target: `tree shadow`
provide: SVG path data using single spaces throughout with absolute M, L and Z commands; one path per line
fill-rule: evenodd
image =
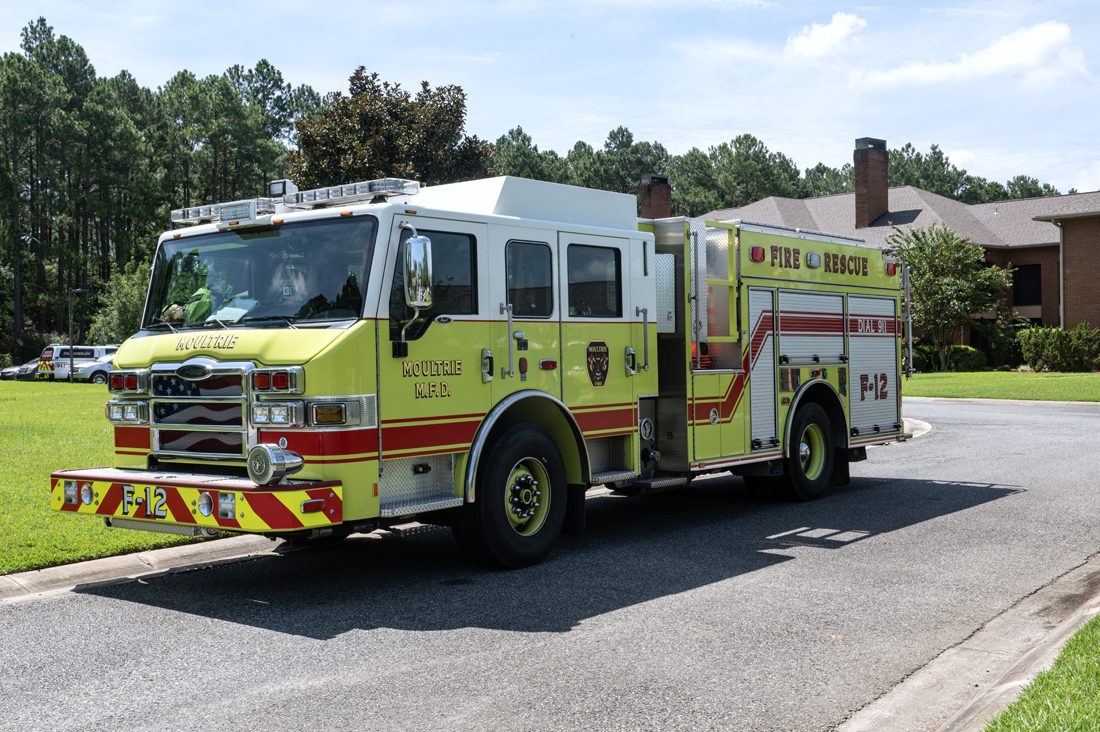
M 794 546 L 839 550 L 854 543 L 1019 493 L 1012 486 L 916 480 L 860 478 L 813 503 L 793 504 L 753 496 L 738 477 L 720 476 L 696 480 L 689 489 L 639 498 L 601 497 L 588 500 L 586 535 L 562 537 L 557 549 L 541 565 L 517 571 L 497 571 L 469 564 L 445 528 L 402 538 L 387 534 L 352 538 L 336 546 L 296 550 L 252 561 L 163 576 L 138 583 L 81 589 L 84 593 L 321 640 L 356 629 L 389 628 L 430 632 L 469 627 L 522 632 L 567 632 L 583 620 L 660 597 L 676 594 L 796 559 L 781 552 Z

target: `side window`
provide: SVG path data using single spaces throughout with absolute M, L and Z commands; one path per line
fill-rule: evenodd
M 549 317 L 553 311 L 552 272 L 553 268 L 552 251 L 547 244 L 513 241 L 508 243 L 506 250 L 507 292 L 508 301 L 513 305 L 513 315 L 519 317 Z
M 476 271 L 476 239 L 472 235 L 433 231 L 418 231 L 432 241 L 433 295 L 433 306 L 426 310 L 421 310 L 417 319 L 406 331 L 406 340 L 414 340 L 420 338 L 434 318 L 440 315 L 470 315 L 478 313 Z M 393 276 L 389 306 L 390 317 L 389 321 L 391 341 L 400 341 L 401 330 L 414 314 L 414 310 L 406 306 L 403 281 L 403 256 L 398 256 Z M 412 235 L 406 230 L 401 233 L 401 244 Z
M 569 315 L 579 317 L 609 318 L 622 316 L 621 254 L 618 249 L 612 248 L 570 244 L 567 250 Z

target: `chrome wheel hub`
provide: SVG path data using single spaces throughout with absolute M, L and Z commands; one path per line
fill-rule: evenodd
M 811 453 L 811 447 L 804 441 L 800 443 L 800 447 L 799 451 L 801 462 L 806 463 L 810 459 Z

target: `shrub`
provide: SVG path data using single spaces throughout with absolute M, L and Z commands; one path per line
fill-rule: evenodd
M 922 373 L 928 373 L 934 370 L 932 361 L 926 351 L 919 347 L 914 346 L 913 351 L 913 367 L 915 371 Z
M 1073 330 L 1065 331 L 1056 327 L 1038 327 L 1021 332 L 1019 337 L 1024 362 L 1035 371 L 1084 372 L 1091 371 L 1100 366 L 1100 330 L 1081 322 Z
M 986 356 L 980 351 L 972 347 L 963 345 L 952 345 L 949 360 L 950 370 L 956 372 L 968 372 L 985 370 L 986 362 Z

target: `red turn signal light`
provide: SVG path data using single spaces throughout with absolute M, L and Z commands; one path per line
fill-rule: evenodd
M 754 262 L 763 262 L 765 259 L 765 251 L 763 246 L 752 246 L 750 249 L 750 259 Z
M 289 389 L 289 372 L 280 371 L 273 374 L 271 380 L 273 389 L 284 390 Z
M 556 369 L 557 365 L 557 361 L 552 359 L 542 359 L 539 364 L 540 369 L 545 370 L 552 370 Z
M 124 381 L 126 390 L 138 390 L 138 379 L 137 375 L 126 375 Z
M 895 276 L 897 271 L 897 263 L 887 262 L 886 265 L 886 274 L 889 276 Z
M 124 377 L 121 375 L 111 375 L 110 380 L 110 389 L 118 391 L 124 389 Z
M 518 366 L 519 372 L 522 374 L 526 374 L 528 370 L 527 358 L 520 356 Z
M 269 390 L 271 387 L 271 375 L 268 373 L 255 373 L 253 376 L 253 388 L 256 390 Z

